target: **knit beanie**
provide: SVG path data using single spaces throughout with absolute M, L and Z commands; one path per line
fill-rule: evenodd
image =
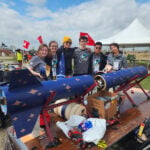
M 66 35 L 63 39 L 62 43 L 63 41 L 63 43 L 68 42 L 72 42 L 71 38 L 67 36 Z

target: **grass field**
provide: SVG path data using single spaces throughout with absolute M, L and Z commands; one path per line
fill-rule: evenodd
M 141 52 L 131 51 L 126 51 L 125 54 L 127 57 L 130 53 L 130 55 L 134 55 L 137 61 L 138 60 L 150 60 L 150 52 L 149 51 L 145 52 Z
M 135 61 L 135 63 L 131 64 L 130 61 L 128 61 L 128 67 L 135 67 L 135 66 L 144 66 L 149 69 L 149 71 L 150 71 L 150 64 L 149 61 L 145 61 L 145 60 L 142 61 L 142 60 L 140 61 L 138 60 Z M 142 85 L 142 87 L 147 90 L 150 90 L 150 76 L 145 79 L 140 83 Z M 149 72 L 150 73 L 150 72 Z
M 148 77 L 141 82 L 142 87 L 145 89 L 150 90 L 150 76 Z

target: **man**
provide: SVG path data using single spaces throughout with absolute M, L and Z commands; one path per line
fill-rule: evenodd
M 17 49 L 16 52 L 18 53 L 16 53 L 18 64 L 19 62 L 19 68 L 22 69 L 22 65 L 23 57 L 21 50 L 22 49 Z
M 89 72 L 91 75 L 95 75 L 100 71 L 102 71 L 105 67 L 107 60 L 106 61 L 106 56 L 102 53 L 101 48 L 102 50 L 102 43 L 100 42 L 96 42 L 94 46 L 94 52 L 91 54 L 89 62 L 90 62 L 89 65 Z
M 86 48 L 87 41 L 88 43 L 88 38 L 84 36 L 81 36 L 79 39 L 79 48 L 77 48 L 75 49 L 73 57 L 74 57 L 74 76 L 86 74 L 88 74 L 89 62 L 89 60 L 91 53 L 87 47 Z

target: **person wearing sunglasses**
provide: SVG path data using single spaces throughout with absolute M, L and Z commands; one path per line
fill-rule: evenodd
M 65 76 L 67 77 L 71 77 L 73 72 L 72 69 L 72 60 L 73 56 L 74 48 L 71 48 L 72 40 L 70 37 L 66 36 L 63 38 L 62 44 L 63 42 L 63 44 L 57 51 L 58 61 L 58 65 L 61 58 L 62 53 L 64 54 L 65 66 Z
M 96 75 L 99 71 L 103 71 L 103 70 L 105 67 L 107 61 L 106 61 L 107 59 L 105 55 L 103 54 L 101 48 L 102 50 L 102 43 L 100 42 L 96 42 L 94 46 L 94 51 L 91 55 L 89 61 L 90 62 L 89 65 L 89 74 L 94 75 Z
M 80 75 L 89 74 L 88 72 L 89 64 L 89 59 L 91 54 L 90 50 L 86 47 L 87 41 L 88 43 L 88 38 L 85 36 L 81 36 L 79 39 L 79 47 L 74 50 L 74 56 L 73 54 L 74 60 L 74 76 Z

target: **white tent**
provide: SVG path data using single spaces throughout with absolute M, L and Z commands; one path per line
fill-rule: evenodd
M 115 42 L 124 47 L 140 46 L 144 47 L 142 46 L 150 46 L 150 30 L 146 29 L 144 25 L 142 24 L 141 23 L 138 19 L 135 19 L 129 26 L 119 33 L 109 38 L 100 40 L 104 45 L 109 45 L 111 43 Z

